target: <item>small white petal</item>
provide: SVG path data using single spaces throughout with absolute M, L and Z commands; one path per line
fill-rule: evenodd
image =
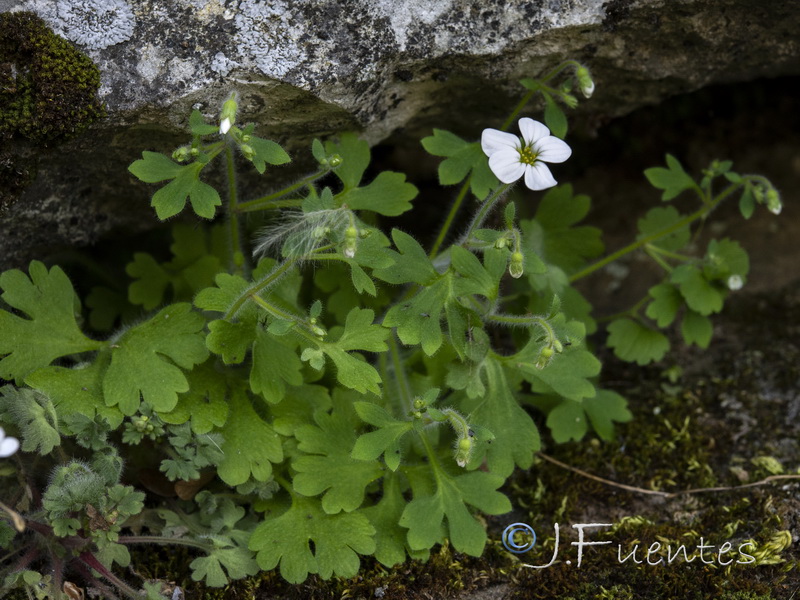
M 12 437 L 5 437 L 2 435 L 0 435 L 0 458 L 8 457 L 14 454 L 18 450 L 19 446 L 19 442 L 16 438 Z
M 536 143 L 533 148 L 538 160 L 553 163 L 562 163 L 570 157 L 572 152 L 570 147 L 562 140 L 554 136 L 547 136 Z
M 538 161 L 532 166 L 528 164 L 525 168 L 525 185 L 530 189 L 535 191 L 542 190 L 558 185 L 556 181 L 547 167 L 544 163 Z
M 219 132 L 223 135 L 227 133 L 230 129 L 231 128 L 231 124 L 230 119 L 226 117 L 220 124 Z
M 545 125 L 538 121 L 526 117 L 519 120 L 518 126 L 527 145 L 531 145 L 540 139 L 550 136 L 550 130 Z
M 502 150 L 493 154 L 489 158 L 489 167 L 498 179 L 503 183 L 509 184 L 517 180 L 522 177 L 525 171 L 526 165 L 520 162 L 519 153 L 515 150 Z
M 520 141 L 518 137 L 512 134 L 494 129 L 487 128 L 483 131 L 481 139 L 481 145 L 483 152 L 488 156 L 492 156 L 496 151 L 505 150 L 516 149 L 520 147 Z

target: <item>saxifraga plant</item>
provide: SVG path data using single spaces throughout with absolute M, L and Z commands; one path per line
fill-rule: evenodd
M 595 85 L 586 67 L 570 60 L 539 79 L 522 80 L 527 93 L 499 130 L 486 129 L 477 143 L 437 129 L 421 143 L 430 154 L 443 158 L 438 172 L 441 185 L 462 185 L 430 250 L 403 230 L 381 231 L 381 219 L 411 211 L 418 190 L 399 173 L 383 172 L 365 184 L 370 147 L 351 132 L 311 146 L 319 169 L 282 190 L 240 201 L 236 178 L 237 162 L 250 162 L 259 173 L 290 160 L 279 144 L 256 136 L 254 124 L 239 127 L 236 94 L 231 94 L 214 126 L 195 110 L 188 119 L 192 140 L 168 156 L 146 150 L 129 171 L 143 182 L 161 184 L 151 201 L 161 221 L 178 215 L 188 202 L 196 216 L 212 220 L 223 203 L 219 192 L 200 177 L 218 159 L 229 178 L 223 220 L 206 228 L 175 224 L 169 261 L 137 251 L 124 269 L 131 280 L 107 277 L 81 301 L 63 269 L 32 262 L 28 274 L 13 269 L 0 275 L 0 377 L 8 381 L 0 396 L 0 420 L 21 442 L 21 450 L 4 463 L 0 547 L 5 549 L 2 590 L 26 589 L 31 597 L 75 597 L 79 577 L 107 596 L 163 597 L 159 581 L 132 587 L 113 572 L 113 565 L 128 566 L 130 544 L 184 544 L 200 552 L 191 564 L 192 577 L 214 587 L 276 566 L 289 582 L 303 582 L 309 574 L 354 576 L 364 554 L 388 566 L 427 554 L 447 538 L 457 551 L 480 556 L 488 537 L 474 511 L 497 515 L 512 509 L 500 488 L 515 468 L 529 468 L 542 442 L 526 406 L 542 411 L 554 441 L 581 440 L 591 428 L 603 439 L 613 440 L 613 423 L 630 420 L 624 397 L 596 386 L 601 364 L 583 340 L 597 328 L 589 303 L 572 284 L 632 251 L 644 250 L 663 270 L 663 280 L 608 325 L 608 343 L 620 358 L 642 364 L 661 358 L 670 346 L 663 329 L 678 323 L 684 342 L 705 347 L 711 339 L 710 315 L 720 311 L 727 292 L 742 287 L 749 267 L 746 253 L 733 240 L 712 240 L 701 257 L 689 253 L 698 227 L 720 203 L 737 194 L 745 219 L 759 203 L 780 213 L 779 193 L 763 176 L 735 174 L 729 161 L 715 161 L 696 182 L 674 158 L 644 174 L 668 202 L 687 191 L 698 197 L 698 209 L 686 215 L 670 204 L 652 209 L 641 219 L 633 243 L 602 258 L 601 231 L 581 224 L 591 200 L 556 182 L 547 165 L 568 160 L 566 107 L 578 104 L 573 88 L 590 97 Z M 515 180 L 534 191 L 545 190 L 532 216 L 517 217 Z M 519 118 L 520 137 L 506 131 L 537 95 L 544 100 L 544 122 Z M 268 222 L 250 244 L 244 216 L 263 212 Z M 464 233 L 454 237 L 451 227 L 463 210 L 474 212 Z M 151 494 L 148 501 L 142 489 L 173 497 L 168 504 Z M 502 205 L 502 217 L 487 227 L 488 217 Z

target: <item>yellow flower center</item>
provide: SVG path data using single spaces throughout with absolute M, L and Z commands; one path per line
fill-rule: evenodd
M 518 150 L 520 157 L 520 162 L 526 164 L 530 165 L 534 165 L 536 161 L 537 155 L 530 146 L 526 146 Z

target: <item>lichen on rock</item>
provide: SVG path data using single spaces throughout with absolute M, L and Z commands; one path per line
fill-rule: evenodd
M 59 0 L 55 2 L 49 1 L 42 9 L 42 15 L 53 24 L 55 31 L 74 42 L 93 50 L 103 49 L 125 41 L 131 38 L 135 22 L 133 11 L 125 0 Z
M 70 137 L 104 114 L 104 110 L 97 97 L 100 80 L 99 71 L 91 60 L 50 29 L 41 18 L 30 12 L 0 13 L 0 140 L 21 137 L 36 143 L 47 144 Z

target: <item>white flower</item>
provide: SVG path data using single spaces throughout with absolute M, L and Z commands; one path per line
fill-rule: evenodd
M 221 135 L 225 135 L 230 129 L 232 124 L 230 119 L 226 117 L 221 121 L 220 125 L 219 132 Z
M 19 442 L 15 437 L 6 436 L 2 427 L 0 427 L 0 458 L 9 457 L 17 451 L 19 447 Z
M 525 184 L 530 190 L 544 190 L 557 184 L 545 163 L 562 163 L 571 155 L 571 149 L 564 141 L 551 135 L 549 130 L 544 124 L 529 118 L 521 118 L 519 122 L 519 128 L 522 134 L 522 139 L 512 134 L 493 129 L 485 129 L 482 134 L 481 145 L 484 152 L 489 158 L 489 167 L 501 182 L 509 184 L 524 176 Z

